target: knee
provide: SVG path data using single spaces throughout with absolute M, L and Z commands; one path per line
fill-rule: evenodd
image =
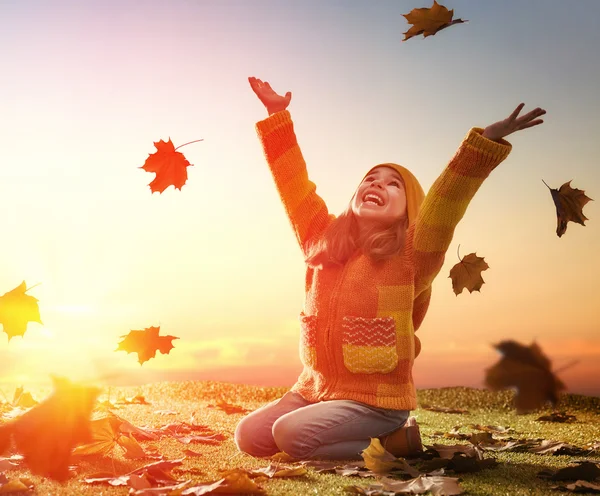
M 234 434 L 234 441 L 239 451 L 254 456 L 264 456 L 257 445 L 257 440 L 256 431 L 248 417 L 244 417 L 237 425 Z
M 292 416 L 283 416 L 276 421 L 273 425 L 272 430 L 273 437 L 278 448 L 290 456 L 297 459 L 306 459 L 315 448 L 308 445 L 300 427 L 293 419 Z

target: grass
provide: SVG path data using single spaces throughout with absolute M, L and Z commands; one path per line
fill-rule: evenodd
M 253 410 L 284 394 L 288 388 L 267 388 L 207 381 L 195 382 L 161 383 L 135 388 L 112 388 L 109 392 L 113 400 L 119 395 L 131 396 L 142 394 L 151 405 L 125 405 L 115 412 L 139 427 L 148 426 L 158 427 L 176 421 L 189 421 L 193 413 L 197 423 L 206 424 L 216 431 L 228 436 L 222 444 L 215 446 L 200 444 L 186 446 L 173 439 L 166 438 L 152 443 L 168 459 L 181 458 L 183 450 L 188 447 L 203 453 L 202 457 L 186 459 L 179 470 L 173 472 L 179 479 L 191 479 L 195 484 L 220 479 L 219 469 L 266 467 L 271 460 L 254 458 L 238 452 L 233 440 L 233 431 L 243 414 L 226 415 L 222 410 L 207 407 L 221 400 Z M 413 412 L 420 425 L 424 444 L 455 444 L 464 442 L 432 436 L 437 431 L 447 432 L 457 425 L 462 425 L 460 432 L 468 433 L 473 431 L 468 424 L 498 425 L 512 427 L 516 432 L 515 437 L 552 439 L 582 446 L 589 442 L 600 441 L 600 398 L 569 395 L 563 397 L 559 408 L 577 416 L 577 422 L 564 424 L 535 421 L 543 412 L 517 416 L 511 408 L 512 392 L 495 393 L 471 388 L 444 388 L 418 391 L 419 403 L 444 407 L 469 409 L 469 414 L 438 413 L 420 408 Z M 499 463 L 496 467 L 471 474 L 447 475 L 460 477 L 460 483 L 466 494 L 492 496 L 549 495 L 573 494 L 550 489 L 551 482 L 535 477 L 540 470 L 561 468 L 582 457 L 543 455 L 528 453 L 506 452 L 495 453 L 486 452 L 486 457 L 495 457 Z M 124 459 L 118 447 L 112 457 L 80 463 L 79 475 L 63 485 L 31 475 L 25 469 L 7 472 L 8 477 L 28 477 L 34 482 L 37 495 L 77 496 L 97 494 L 107 495 L 127 495 L 127 488 L 104 485 L 89 485 L 82 482 L 83 477 L 92 473 L 116 471 L 117 475 L 128 472 L 151 461 Z M 373 478 L 346 477 L 332 474 L 320 474 L 309 469 L 309 474 L 301 477 L 285 479 L 274 479 L 261 483 L 269 496 L 338 495 L 345 494 L 344 487 L 351 485 L 367 486 L 377 480 Z M 177 415 L 157 415 L 156 410 L 173 410 Z M 596 452 L 587 457 L 600 460 L 600 454 Z

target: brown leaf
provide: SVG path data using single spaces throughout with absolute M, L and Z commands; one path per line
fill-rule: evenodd
M 552 371 L 550 360 L 542 353 L 541 348 L 534 342 L 528 347 L 520 344 L 515 341 L 508 340 L 495 345 L 496 349 L 505 355 L 494 366 L 486 370 L 485 382 L 487 387 L 493 390 L 516 387 L 515 406 L 518 413 L 526 413 L 541 408 L 547 401 L 554 405 L 558 402 L 560 390 L 566 389 L 564 385 Z
M 549 415 L 541 416 L 536 420 L 541 421 L 554 422 L 563 423 L 571 423 L 577 420 L 576 416 L 568 414 L 565 412 L 554 412 Z
M 600 493 L 600 484 L 594 484 L 583 480 L 579 480 L 574 483 L 569 484 L 565 486 L 566 489 L 573 492 L 597 493 Z M 563 488 L 559 486 L 561 489 Z
M 446 413 L 464 414 L 468 414 L 469 412 L 468 410 L 456 408 L 441 407 L 435 406 L 431 406 L 426 404 L 422 404 L 420 407 L 423 409 L 430 411 Z
M 301 466 L 298 467 L 281 465 L 277 464 L 269 464 L 268 466 L 256 469 L 248 470 L 248 475 L 251 477 L 258 475 L 266 476 L 270 478 L 295 477 L 305 475 L 308 473 L 306 468 Z
M 434 0 L 432 8 L 413 8 L 409 14 L 403 14 L 407 21 L 413 25 L 407 32 L 403 33 L 406 37 L 401 41 L 405 41 L 422 33 L 424 38 L 428 36 L 434 35 L 439 31 L 453 24 L 468 22 L 466 20 L 458 19 L 452 20 L 453 14 L 453 10 L 449 10 L 444 6 L 440 5 Z
M 600 469 L 596 463 L 588 462 L 586 461 L 573 466 L 569 466 L 558 470 L 551 475 L 550 479 L 555 481 L 572 480 L 580 480 L 593 481 L 600 476 Z
M 187 167 L 191 165 L 182 153 L 177 151 L 170 139 L 166 142 L 162 140 L 153 143 L 157 151 L 149 156 L 141 168 L 148 172 L 157 173 L 154 179 L 149 185 L 152 193 L 157 192 L 162 193 L 167 187 L 171 185 L 180 190 L 187 180 Z
M 431 446 L 426 446 L 430 449 L 438 453 L 441 458 L 448 459 L 452 459 L 455 453 L 464 454 L 469 457 L 481 459 L 483 458 L 480 449 L 472 445 L 452 445 L 434 444 Z
M 513 428 L 501 426 L 488 425 L 486 426 L 478 424 L 470 424 L 469 427 L 478 430 L 486 432 L 494 433 L 499 434 L 505 434 L 514 433 L 515 431 Z
M 42 324 L 38 304 L 38 299 L 32 296 L 24 294 L 28 291 L 24 280 L 20 285 L 0 297 L 0 324 L 2 324 L 4 332 L 8 335 L 8 341 L 17 336 L 23 336 L 27 329 L 28 322 L 34 322 Z
M 33 483 L 29 479 L 25 478 L 15 478 L 3 483 L 0 482 L 0 494 L 12 494 L 16 493 L 21 494 L 27 492 L 33 491 L 34 487 Z
M 420 473 L 408 464 L 404 459 L 395 457 L 394 455 L 384 449 L 379 439 L 377 438 L 371 438 L 370 445 L 360 453 L 364 460 L 366 468 L 377 474 L 387 473 L 393 470 L 400 470 L 404 471 L 410 475 L 415 476 Z
M 435 496 L 450 496 L 462 494 L 463 492 L 458 483 L 458 479 L 454 478 L 438 476 L 419 476 L 415 478 L 405 481 L 400 481 L 386 477 L 382 477 L 379 484 L 373 484 L 364 489 L 357 486 L 349 486 L 347 490 L 355 491 L 355 494 L 363 494 L 368 495 L 383 494 L 382 491 L 392 491 L 397 494 L 401 493 L 416 494 L 422 494 L 430 492 Z
M 489 265 L 485 262 L 483 257 L 479 257 L 474 253 L 470 253 L 464 257 L 460 262 L 454 265 L 450 271 L 449 277 L 452 281 L 453 290 L 456 295 L 460 294 L 466 288 L 471 293 L 474 291 L 479 291 L 484 283 L 481 272 L 488 269 Z
M 131 330 L 127 336 L 120 336 L 124 339 L 119 343 L 116 351 L 126 351 L 129 353 L 137 353 L 140 365 L 152 358 L 156 356 L 156 351 L 160 351 L 163 354 L 168 354 L 173 347 L 172 341 L 179 338 L 171 335 L 163 336 L 159 336 L 160 326 L 156 327 L 150 327 L 143 330 Z
M 266 494 L 266 492 L 259 486 L 243 471 L 237 470 L 230 473 L 223 478 L 215 482 L 202 484 L 185 489 L 181 494 L 185 496 L 199 496 L 207 494 L 225 493 L 236 494 Z
M 251 411 L 241 406 L 237 405 L 230 404 L 226 402 L 220 402 L 215 405 L 210 404 L 206 407 L 211 408 L 215 408 L 223 410 L 226 414 L 245 414 Z
M 18 451 L 24 455 L 24 462 L 32 473 L 42 475 L 60 481 L 67 479 L 69 475 L 69 463 L 74 446 L 90 439 L 90 415 L 99 392 L 98 388 L 88 387 L 75 384 L 63 378 L 53 378 L 54 391 L 48 398 L 19 417 L 0 427 L 2 431 L 13 438 Z M 0 451 L 2 451 L 2 441 L 0 441 Z
M 552 454 L 557 455 L 561 454 L 570 455 L 576 455 L 581 454 L 585 451 L 571 444 L 564 442 L 549 440 L 544 440 L 539 446 L 535 446 L 528 449 L 528 451 L 539 454 Z
M 585 195 L 585 191 L 570 187 L 571 180 L 562 185 L 559 189 L 553 189 L 546 185 L 550 189 L 551 195 L 555 205 L 557 214 L 557 226 L 556 233 L 559 238 L 566 232 L 568 222 L 571 221 L 585 226 L 584 220 L 588 220 L 583 214 L 582 209 L 588 202 L 593 200 Z

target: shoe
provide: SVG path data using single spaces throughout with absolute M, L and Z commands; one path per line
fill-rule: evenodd
M 403 457 L 412 456 L 423 451 L 419 427 L 416 421 L 415 417 L 410 417 L 402 427 L 385 436 L 379 438 L 381 443 L 385 450 L 397 457 Z

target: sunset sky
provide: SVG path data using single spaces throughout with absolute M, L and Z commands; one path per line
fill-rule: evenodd
M 571 392 L 600 395 L 600 97 L 599 29 L 600 1 L 506 0 L 441 2 L 469 23 L 452 26 L 431 37 L 400 41 L 410 26 L 402 15 L 417 7 L 431 7 L 432 1 L 276 0 L 68 1 L 3 0 L 0 4 L 0 207 L 3 213 L 0 252 L 0 296 L 25 281 L 38 300 L 43 324 L 30 323 L 24 336 L 10 340 L 0 331 L 0 383 L 46 381 L 52 373 L 76 379 L 102 378 L 109 383 L 138 384 L 160 380 L 206 379 L 291 387 L 301 369 L 297 352 L 304 283 L 304 262 L 276 191 L 253 126 L 268 115 L 248 84 L 248 75 L 266 80 L 281 94 L 292 91 L 291 113 L 310 176 L 332 213 L 341 213 L 366 170 L 380 162 L 396 162 L 411 169 L 427 192 L 472 126 L 483 127 L 508 116 L 519 103 L 546 108 L 545 124 L 508 137 L 514 151 L 483 184 L 457 229 L 443 268 L 434 284 L 430 310 L 418 334 L 424 348 L 413 369 L 417 388 L 463 385 L 483 388 L 484 371 L 500 357 L 491 345 L 501 340 L 537 341 L 558 369 L 578 360 L 560 375 Z M 202 138 L 180 150 L 193 165 L 184 188 L 151 194 L 148 184 L 155 176 L 140 169 L 157 141 L 171 138 L 176 146 Z M 114 351 L 122 335 L 152 326 L 178 338 L 170 355 L 160 355 L 140 366 L 135 355 Z M 585 206 L 586 227 L 569 222 L 566 234 L 557 238 L 555 205 L 543 181 L 555 188 L 568 181 L 594 199 Z M 448 273 L 456 262 L 459 243 L 461 257 L 474 251 L 489 264 L 480 293 L 454 295 Z

